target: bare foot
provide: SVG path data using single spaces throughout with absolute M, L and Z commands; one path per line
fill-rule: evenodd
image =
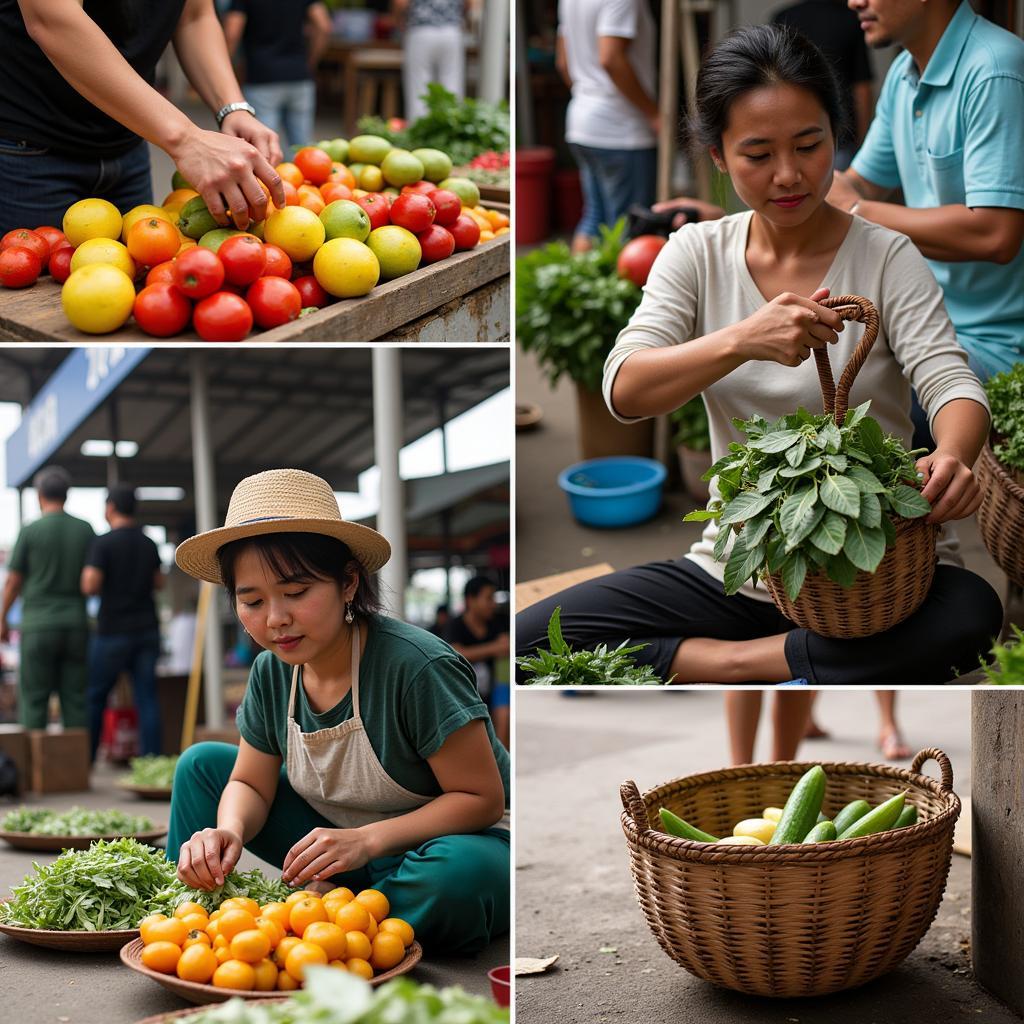
M 879 745 L 884 757 L 888 760 L 903 760 L 909 758 L 912 752 L 905 742 L 898 729 L 891 729 L 881 733 Z
M 825 739 L 830 738 L 830 732 L 820 727 L 812 718 L 808 722 L 804 735 L 804 739 Z

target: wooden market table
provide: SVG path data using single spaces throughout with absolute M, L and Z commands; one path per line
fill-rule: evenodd
M 507 342 L 510 337 L 511 294 L 509 280 L 511 240 L 510 233 L 376 287 L 365 297 L 342 300 L 290 323 L 266 331 L 254 330 L 245 342 L 335 342 L 340 341 Z M 88 335 L 70 325 L 60 305 L 60 286 L 46 276 L 25 290 L 0 290 L 0 341 L 85 344 L 108 341 L 152 344 L 202 341 L 192 329 L 170 338 L 160 339 L 144 334 L 132 320 L 117 331 L 104 335 Z

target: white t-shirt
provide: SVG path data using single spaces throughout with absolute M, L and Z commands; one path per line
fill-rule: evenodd
M 559 33 L 563 38 L 572 86 L 572 97 L 567 110 L 566 139 L 570 143 L 607 149 L 642 149 L 656 145 L 655 136 L 644 114 L 619 91 L 599 62 L 598 37 L 616 37 L 630 39 L 628 58 L 647 94 L 656 97 L 655 64 L 655 27 L 648 0 L 559 0 Z
M 856 216 L 821 284 L 834 296 L 853 294 L 870 299 L 880 314 L 879 334 L 850 391 L 849 408 L 871 399 L 870 413 L 885 433 L 900 437 L 909 448 L 914 428 L 910 416 L 912 386 L 931 422 L 941 407 L 953 399 L 969 398 L 988 408 L 984 390 L 969 366 L 947 315 L 940 290 L 923 257 L 906 236 Z M 741 322 L 766 304 L 747 266 L 745 254 L 751 211 L 685 227 L 674 233 L 656 258 L 639 307 L 606 359 L 602 392 L 611 411 L 623 422 L 636 422 L 615 413 L 610 398 L 615 377 L 624 360 L 636 350 L 684 343 Z M 772 361 L 749 360 L 702 392 L 709 419 L 712 458 L 716 461 L 727 453 L 729 442 L 746 440 L 731 420 L 759 414 L 772 421 L 801 407 L 817 413 L 823 408 L 815 361 L 810 358 L 794 369 Z M 836 343 L 827 347 L 836 382 L 864 332 L 861 324 L 847 322 Z M 701 538 L 687 555 L 718 580 L 723 580 L 724 564 L 715 561 L 712 553 L 719 526 L 710 520 Z M 938 544 L 939 560 L 960 564 L 957 539 L 949 524 L 943 525 Z M 762 585 L 749 582 L 738 592 L 757 599 L 772 600 Z M 711 482 L 712 497 L 719 497 L 715 480 Z

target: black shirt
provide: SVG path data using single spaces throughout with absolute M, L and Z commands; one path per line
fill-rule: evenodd
M 245 60 L 245 77 L 248 84 L 287 83 L 304 81 L 311 78 L 308 62 L 308 49 L 304 30 L 308 9 L 316 0 L 231 0 L 229 11 L 244 13 L 247 18 L 241 44 Z
M 130 151 L 140 138 L 91 104 L 67 83 L 36 43 L 29 37 L 17 0 L 0 0 L 0 139 L 28 143 L 32 148 L 48 147 L 55 152 L 85 160 L 114 157 Z M 184 0 L 84 0 L 84 12 L 95 21 L 127 61 L 147 83 L 153 85 L 156 64 L 171 39 L 184 6 Z
M 464 616 L 460 615 L 451 619 L 445 638 L 449 644 L 470 647 L 491 642 L 509 630 L 498 621 L 496 616 L 488 622 L 483 636 L 479 636 L 470 630 L 469 626 L 465 623 Z M 477 678 L 478 690 L 483 698 L 489 698 L 495 675 L 495 660 L 494 657 L 471 663 Z
M 125 633 L 154 628 L 158 625 L 153 594 L 154 575 L 161 565 L 157 546 L 138 526 L 118 528 L 96 538 L 92 546 L 86 565 L 99 569 L 103 574 L 97 632 L 104 635 Z
M 848 132 L 837 141 L 842 145 L 853 142 L 855 126 L 852 92 L 854 83 L 871 81 L 873 77 L 867 48 L 857 15 L 847 7 L 845 0 L 804 0 L 774 13 L 773 22 L 791 26 L 820 48 L 833 68 L 839 80 L 844 111 L 848 124 Z

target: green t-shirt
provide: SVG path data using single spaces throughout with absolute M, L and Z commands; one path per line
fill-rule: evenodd
M 391 617 L 375 616 L 369 620 L 369 633 L 360 662 L 359 679 L 360 712 L 369 742 L 387 774 L 406 789 L 429 797 L 443 792 L 426 759 L 436 753 L 451 734 L 471 721 L 483 719 L 501 775 L 508 808 L 510 792 L 508 752 L 496 737 L 486 705 L 480 699 L 470 663 L 435 635 Z M 236 717 L 241 736 L 259 751 L 285 758 L 287 749 L 287 715 L 292 668 L 266 650 L 257 657 L 250 672 L 249 685 Z M 303 733 L 334 727 L 353 717 L 351 690 L 334 707 L 322 713 L 314 712 L 305 696 L 300 669 L 294 716 Z
M 94 534 L 92 527 L 85 521 L 61 511 L 47 513 L 23 528 L 18 537 L 7 568 L 22 574 L 22 633 L 49 629 L 87 627 L 86 600 L 80 589 L 80 578 Z

